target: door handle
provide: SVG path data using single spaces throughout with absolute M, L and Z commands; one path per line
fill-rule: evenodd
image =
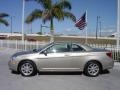
M 69 56 L 71 55 L 65 54 L 65 56 Z

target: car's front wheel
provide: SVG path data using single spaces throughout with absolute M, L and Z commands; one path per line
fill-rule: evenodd
M 36 67 L 34 63 L 30 61 L 24 61 L 20 64 L 19 68 L 19 72 L 20 72 L 22 76 L 26 76 L 26 77 L 35 75 L 37 72 Z
M 89 76 L 94 77 L 98 76 L 101 70 L 100 64 L 98 62 L 90 61 L 92 62 L 88 62 L 85 67 L 84 70 L 85 75 Z

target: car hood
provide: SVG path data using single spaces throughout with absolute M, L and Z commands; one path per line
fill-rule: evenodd
M 18 52 L 12 55 L 12 57 L 16 57 L 22 55 L 24 55 L 36 53 L 38 52 L 30 51 L 21 51 L 23 52 Z

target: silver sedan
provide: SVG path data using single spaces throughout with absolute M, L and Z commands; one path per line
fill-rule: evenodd
M 8 64 L 10 69 L 10 70 L 15 71 L 21 73 L 21 75 L 26 76 L 31 76 L 36 75 L 39 70 L 39 72 L 46 71 L 60 71 L 64 72 L 82 71 L 85 75 L 93 77 L 97 76 L 104 70 L 113 68 L 114 64 L 112 57 L 112 55 L 110 51 L 99 49 L 95 49 L 90 47 L 86 45 L 83 45 L 79 43 L 63 42 L 52 42 L 37 50 L 38 49 L 31 50 L 33 51 L 27 51 L 15 53 L 16 54 L 12 55 L 10 60 Z

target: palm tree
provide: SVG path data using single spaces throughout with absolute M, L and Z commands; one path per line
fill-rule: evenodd
M 1 23 L 7 26 L 9 25 L 8 21 L 3 18 L 9 16 L 8 14 L 4 13 L 0 13 L 0 23 Z
M 68 18 L 75 22 L 76 21 L 76 17 L 70 12 L 71 8 L 71 5 L 69 1 L 65 0 L 60 0 L 55 3 L 54 4 L 52 0 L 36 0 L 40 5 L 41 3 L 42 9 L 43 10 L 39 9 L 35 9 L 30 15 L 29 14 L 26 20 L 26 24 L 27 22 L 28 24 L 35 20 L 36 19 L 40 18 L 41 20 L 42 18 L 42 22 L 45 23 L 46 21 L 50 21 L 50 26 L 51 40 L 49 41 L 53 41 L 54 29 L 54 24 L 53 22 L 54 18 L 58 20 L 59 21 L 61 21 L 65 19 L 66 18 Z

